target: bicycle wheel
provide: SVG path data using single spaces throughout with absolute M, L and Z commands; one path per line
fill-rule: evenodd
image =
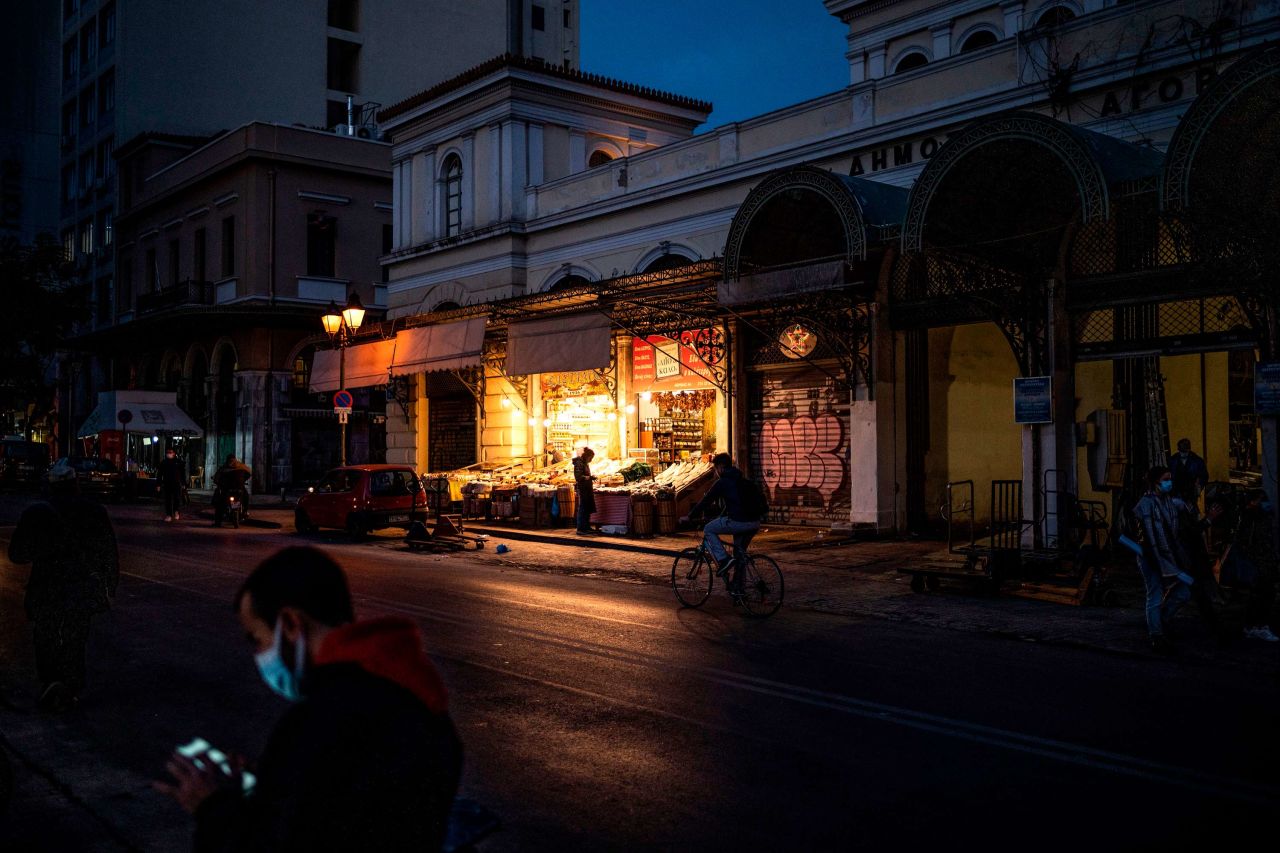
M 714 572 L 704 552 L 698 548 L 686 548 L 675 558 L 672 570 L 672 584 L 676 595 L 682 606 L 694 608 L 701 606 L 710 596 L 714 577 Z
M 784 583 L 782 574 L 774 559 L 764 555 L 749 555 L 743 571 L 743 591 L 739 599 L 747 613 L 755 617 L 767 617 L 777 611 L 782 604 L 784 592 Z

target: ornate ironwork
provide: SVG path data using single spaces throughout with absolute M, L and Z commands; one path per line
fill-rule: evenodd
M 846 246 L 845 259 L 849 263 L 865 259 L 867 246 L 866 225 L 860 205 L 840 176 L 826 170 L 811 166 L 801 166 L 771 175 L 754 188 L 739 207 L 731 224 L 725 247 L 724 275 L 727 280 L 737 279 L 740 275 L 742 249 L 753 218 L 773 198 L 791 189 L 802 188 L 815 192 L 829 201 L 841 220 L 844 229 Z
M 484 366 L 479 367 L 459 368 L 448 371 L 465 387 L 475 400 L 478 406 L 480 418 L 484 420 L 485 374 Z
M 482 356 L 482 362 L 487 369 L 499 375 L 514 388 L 524 406 L 528 407 L 530 377 L 526 375 L 514 376 L 507 374 L 505 370 L 507 355 L 507 339 L 504 335 L 500 337 L 487 337 L 484 342 Z
M 917 252 L 925 249 L 923 235 L 928 207 L 938 189 L 949 173 L 968 152 L 994 140 L 1023 140 L 1042 145 L 1060 158 L 1076 182 L 1080 197 L 1082 222 L 1088 222 L 1107 217 L 1109 204 L 1107 183 L 1095 156 L 1079 137 L 1063 123 L 1042 115 L 1024 112 L 1014 112 L 976 122 L 949 141 L 929 161 L 912 187 L 902 232 L 902 247 L 905 252 Z
M 1165 155 L 1165 168 L 1162 175 L 1161 198 L 1163 207 L 1173 210 L 1185 208 L 1190 204 L 1190 181 L 1197 153 L 1213 125 L 1225 109 L 1245 90 L 1261 80 L 1280 72 L 1280 47 L 1269 46 L 1247 55 L 1230 66 L 1191 104 L 1174 133 Z

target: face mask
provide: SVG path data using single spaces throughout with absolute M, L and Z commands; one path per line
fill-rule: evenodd
M 1173 482 L 1170 480 L 1163 480 L 1158 483 L 1160 492 L 1167 494 L 1171 492 L 1173 487 Z
M 282 623 L 278 620 L 275 627 L 273 643 L 269 649 L 255 654 L 255 660 L 261 676 L 271 690 L 287 700 L 296 702 L 300 697 L 299 685 L 305 661 L 305 646 L 304 637 L 300 636 L 295 646 L 294 665 L 291 670 L 284 662 L 281 655 L 282 633 Z
M 1180 458 L 1185 459 L 1189 458 L 1189 451 L 1180 451 L 1179 454 Z

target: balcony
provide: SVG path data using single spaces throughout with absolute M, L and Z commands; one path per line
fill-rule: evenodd
M 191 306 L 205 306 L 214 304 L 214 286 L 212 282 L 188 280 L 152 293 L 140 294 L 137 298 L 137 312 L 139 316 L 165 310 Z

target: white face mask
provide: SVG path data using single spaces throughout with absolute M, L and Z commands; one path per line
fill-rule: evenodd
M 277 618 L 272 647 L 255 654 L 255 662 L 264 681 L 271 690 L 289 701 L 296 701 L 301 697 L 299 686 L 305 664 L 305 635 L 300 634 L 295 646 L 294 663 L 292 669 L 284 663 L 281 655 L 282 635 L 282 622 Z

